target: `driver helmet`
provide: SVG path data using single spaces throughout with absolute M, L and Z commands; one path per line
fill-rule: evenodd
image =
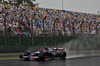
M 45 50 L 48 50 L 48 46 L 45 46 Z

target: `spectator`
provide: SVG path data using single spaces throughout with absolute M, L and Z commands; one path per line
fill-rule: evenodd
M 64 30 L 68 36 L 71 36 L 73 32 L 72 26 L 73 28 L 73 22 L 74 24 L 75 34 L 77 35 L 81 34 L 81 26 L 82 24 L 82 28 L 83 34 L 95 34 L 96 30 L 95 31 L 95 27 L 97 23 L 100 18 L 98 15 L 94 14 L 89 14 L 77 12 L 67 11 L 58 10 L 52 9 L 48 9 L 35 7 L 21 6 L 17 7 L 14 5 L 7 5 L 1 4 L 0 7 L 0 31 L 4 36 L 3 32 L 4 34 L 4 19 L 3 14 L 6 14 L 6 18 L 5 23 L 6 21 L 7 30 L 8 34 L 10 34 L 14 36 L 14 35 L 19 34 L 24 34 L 19 32 L 26 32 L 30 30 L 31 30 L 31 26 L 33 25 L 33 29 L 34 33 L 35 31 L 37 36 L 41 34 L 42 34 L 43 30 L 43 19 L 44 19 L 44 29 L 46 33 L 47 31 L 47 36 L 54 36 L 52 35 L 54 28 L 54 23 L 56 18 L 60 19 L 57 21 L 56 22 L 55 29 L 58 37 L 60 34 L 61 36 L 64 35 Z M 66 20 L 65 23 L 65 28 L 64 25 L 64 20 Z M 29 31 L 27 35 L 30 35 Z M 90 28 L 89 30 L 89 26 L 90 24 Z M 45 20 L 44 17 L 45 17 L 46 17 Z M 33 20 L 32 18 L 33 16 Z M 32 24 L 31 22 L 32 20 Z

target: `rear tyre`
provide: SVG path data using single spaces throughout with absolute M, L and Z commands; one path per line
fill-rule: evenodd
M 61 59 L 65 59 L 66 57 L 66 52 L 64 50 L 62 53 L 61 51 L 60 58 Z

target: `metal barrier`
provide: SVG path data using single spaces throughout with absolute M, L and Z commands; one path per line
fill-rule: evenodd
M 98 34 L 98 28 L 97 28 L 100 23 L 99 21 L 96 26 L 96 34 Z

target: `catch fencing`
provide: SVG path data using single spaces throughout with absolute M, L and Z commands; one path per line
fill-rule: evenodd
M 18 21 L 19 25 L 17 29 L 16 27 L 17 34 L 16 32 L 16 35 L 12 33 L 9 29 L 12 29 L 10 28 L 8 29 L 6 24 L 6 20 L 5 17 L 8 15 L 4 15 L 4 21 L 5 30 L 4 32 L 0 32 L 0 45 L 6 45 L 4 46 L 11 45 L 19 45 L 17 46 L 26 45 L 30 46 L 33 45 L 31 46 L 38 45 L 45 45 L 43 46 L 47 45 L 51 45 L 51 44 L 56 46 L 57 44 L 64 43 L 69 42 L 67 41 L 71 38 L 74 38 L 78 36 L 89 35 L 98 35 L 99 37 L 100 33 L 100 22 L 96 22 L 93 30 L 91 27 L 92 22 L 88 24 L 88 30 L 86 31 L 82 29 L 84 29 L 83 22 L 84 24 L 84 19 L 80 25 L 80 29 L 79 27 L 77 31 L 77 29 L 76 26 L 77 28 L 76 23 L 77 25 L 77 20 L 73 20 L 75 21 L 71 22 L 71 25 L 66 26 L 67 21 L 67 17 L 65 20 L 63 20 L 61 27 L 62 25 L 62 29 L 58 29 L 58 27 L 57 27 L 59 23 L 60 23 L 59 18 L 54 18 L 54 21 L 52 26 L 53 26 L 52 30 L 50 30 L 46 29 L 45 24 L 47 16 L 44 17 L 42 21 L 42 28 L 44 29 L 39 29 L 39 26 L 38 28 L 38 29 L 34 29 L 34 25 L 36 21 L 35 14 L 33 14 L 33 17 L 31 19 L 30 27 L 25 29 L 24 31 L 21 27 L 21 23 L 20 21 L 22 17 L 21 18 L 21 14 Z M 68 28 L 69 26 L 70 31 L 66 30 L 66 28 Z M 38 26 L 40 25 L 36 25 Z

